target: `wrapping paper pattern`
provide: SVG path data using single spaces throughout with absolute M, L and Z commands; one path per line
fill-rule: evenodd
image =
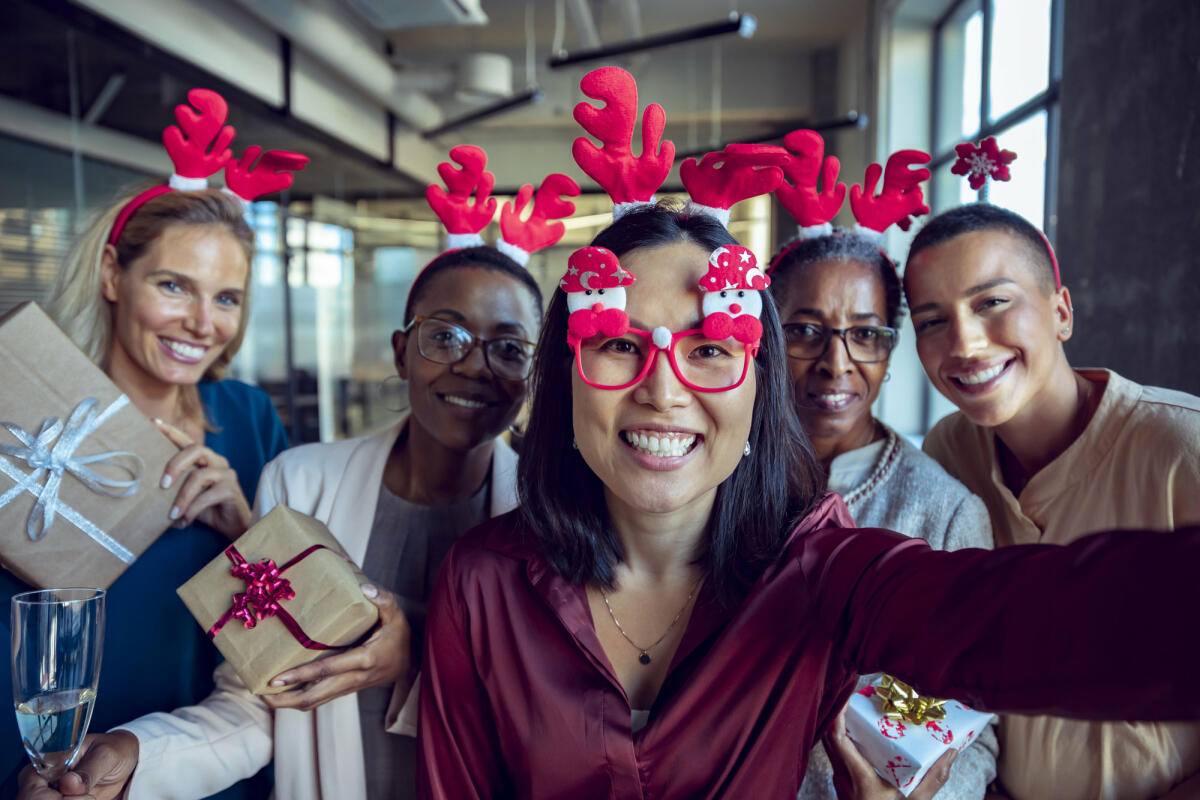
M 951 748 L 961 751 L 971 744 L 991 721 L 993 715 L 975 711 L 955 700 L 947 700 L 942 707 L 945 712 L 945 718 L 915 723 L 887 716 L 877 692 L 882 677 L 852 694 L 846 709 L 845 721 L 847 734 L 880 776 L 907 797 L 920 783 L 929 769 L 941 755 Z

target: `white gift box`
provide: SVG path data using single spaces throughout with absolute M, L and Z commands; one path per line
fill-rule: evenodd
M 949 749 L 963 750 L 979 736 L 992 719 L 992 715 L 975 711 L 955 700 L 944 701 L 944 719 L 914 723 L 884 715 L 884 700 L 876 693 L 882 679 L 876 679 L 850 696 L 845 715 L 846 733 L 881 777 L 907 797 L 920 783 L 932 765 Z

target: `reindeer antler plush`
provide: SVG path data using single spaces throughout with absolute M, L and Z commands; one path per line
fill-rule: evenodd
M 636 82 L 630 73 L 617 67 L 603 67 L 585 75 L 579 85 L 586 96 L 605 101 L 605 107 L 597 108 L 586 102 L 577 103 L 573 117 L 590 134 L 602 142 L 599 148 L 585 137 L 576 138 L 573 145 L 573 155 L 580 168 L 607 192 L 614 202 L 614 219 L 638 205 L 653 202 L 654 194 L 667 178 L 674 160 L 675 150 L 673 142 L 662 139 L 665 123 L 665 111 L 657 104 L 647 105 L 642 118 L 642 154 L 636 157 L 632 153 L 632 137 L 637 118 L 638 99 Z
M 234 161 L 230 145 L 235 137 L 235 128 L 225 124 L 229 109 L 222 96 L 211 90 L 196 88 L 186 94 L 190 105 L 180 104 L 175 109 L 176 125 L 168 126 L 163 133 L 163 144 L 175 168 L 166 185 L 156 186 L 141 193 L 128 202 L 119 212 L 109 236 L 108 243 L 115 246 L 126 223 L 139 208 L 153 198 L 171 191 L 191 191 L 207 189 L 207 179 L 226 167 L 227 190 L 247 203 L 262 195 L 288 188 L 294 179 L 291 173 L 301 170 L 309 162 L 306 155 L 282 151 L 269 151 L 259 159 L 262 148 L 257 146 L 248 148 L 240 161 Z
M 577 197 L 580 193 L 580 188 L 571 177 L 555 172 L 545 178 L 535 193 L 532 186 L 527 184 L 522 186 L 513 200 L 505 203 L 502 208 L 500 222 L 501 238 L 497 245 L 498 249 L 522 265 L 527 264 L 530 254 L 555 244 L 565 235 L 565 224 L 560 221 L 574 213 L 576 204 L 562 197 Z M 521 213 L 532 196 L 534 205 L 527 220 L 521 220 Z
M 784 180 L 784 167 L 790 160 L 788 152 L 781 147 L 755 144 L 729 144 L 721 151 L 707 153 L 698 163 L 694 158 L 685 159 L 680 168 L 681 179 L 691 198 L 690 210 L 712 216 L 724 225 L 728 225 L 731 209 L 737 202 L 774 191 Z
M 792 154 L 790 161 L 782 167 L 786 178 L 775 190 L 775 195 L 796 221 L 802 238 L 831 234 L 833 230 L 832 222 L 843 205 L 847 189 L 846 185 L 837 181 L 840 163 L 835 156 L 824 157 L 824 141 L 820 134 L 812 130 L 796 130 L 786 135 L 783 140 L 784 145 Z M 823 186 L 822 190 L 817 190 L 818 178 Z
M 889 156 L 885 171 L 876 163 L 868 164 L 862 184 L 850 188 L 850 204 L 857 222 L 857 231 L 878 243 L 889 226 L 896 223 L 902 230 L 908 230 L 912 222 L 912 216 L 928 214 L 930 210 L 924 201 L 920 183 L 930 178 L 931 172 L 927 169 L 909 169 L 913 166 L 928 163 L 931 159 L 928 153 L 916 150 L 901 150 Z M 883 185 L 878 196 L 874 192 L 882 171 Z
M 447 230 L 447 250 L 484 244 L 481 232 L 495 216 L 497 201 L 490 196 L 495 182 L 495 174 L 486 171 L 487 155 L 481 148 L 471 145 L 460 145 L 450 150 L 450 158 L 461 166 L 459 168 L 446 161 L 439 164 L 438 171 L 447 189 L 432 183 L 426 190 L 427 201 Z

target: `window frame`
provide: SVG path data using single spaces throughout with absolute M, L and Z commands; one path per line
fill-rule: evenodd
M 982 37 L 979 129 L 963 137 L 962 141 L 977 142 L 990 136 L 998 136 L 1041 112 L 1046 111 L 1046 169 L 1044 195 L 1044 216 L 1040 225 L 1051 243 L 1056 240 L 1059 146 L 1060 102 L 1063 0 L 1050 0 L 1049 71 L 1046 88 L 995 121 L 989 121 L 991 100 L 991 53 L 995 0 L 954 0 L 932 26 L 932 57 L 930 107 L 930 127 L 931 145 L 935 145 L 945 106 L 939 85 L 943 59 L 943 32 L 946 26 L 954 23 L 970 6 L 982 12 Z M 933 172 L 958 158 L 953 146 L 934 152 L 928 167 Z M 937 207 L 937 184 L 931 181 L 929 188 L 931 206 Z M 988 200 L 988 183 L 977 192 L 977 200 Z

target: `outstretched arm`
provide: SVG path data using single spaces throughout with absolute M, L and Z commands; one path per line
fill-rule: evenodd
M 880 530 L 821 530 L 805 538 L 798 556 L 810 578 L 819 612 L 840 639 L 843 657 L 862 673 L 886 671 L 936 697 L 953 697 L 979 709 L 1103 720 L 1187 720 L 1200 718 L 1200 697 L 1191 687 L 1200 665 L 1200 617 L 1188 610 L 1200 607 L 1200 587 L 1193 570 L 1200 557 L 1200 526 L 1169 532 L 1117 531 L 1093 534 L 1066 546 L 1032 545 L 986 550 L 932 551 L 923 541 Z

